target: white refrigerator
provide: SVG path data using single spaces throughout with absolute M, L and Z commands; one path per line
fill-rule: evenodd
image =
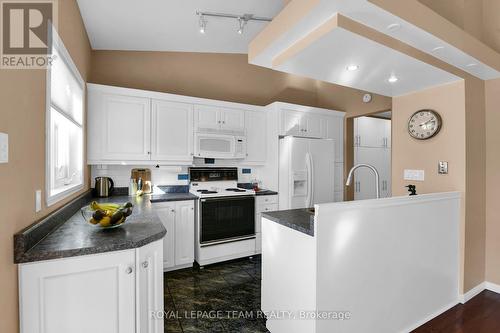
M 280 139 L 279 154 L 279 210 L 313 207 L 316 204 L 334 202 L 335 154 L 335 144 L 333 140 L 303 138 L 295 137 L 285 137 Z

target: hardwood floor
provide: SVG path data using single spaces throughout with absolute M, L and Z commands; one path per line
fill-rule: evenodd
M 500 295 L 489 291 L 484 291 L 469 301 L 465 305 L 460 304 L 456 306 L 413 331 L 413 333 L 491 333 L 500 332 Z

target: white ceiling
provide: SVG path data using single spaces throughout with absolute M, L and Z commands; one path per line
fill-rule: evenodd
M 194 52 L 247 53 L 249 42 L 266 26 L 268 22 L 249 22 L 242 35 L 237 34 L 238 24 L 236 19 L 209 18 L 205 34 L 199 34 L 199 23 L 196 11 L 220 12 L 241 15 L 247 13 L 271 18 L 278 14 L 284 6 L 284 0 L 129 0 L 77 0 L 92 47 L 97 50 L 173 51 Z
M 365 0 L 321 0 L 318 5 L 286 33 L 255 58 L 252 63 L 272 68 L 272 60 L 278 55 L 322 24 L 335 14 L 339 13 L 361 23 L 408 44 L 484 80 L 500 77 L 500 72 L 490 67 L 455 47 L 445 42 L 425 31 Z M 392 32 L 386 28 L 393 23 L 400 24 L 400 29 Z M 372 57 L 365 57 L 367 63 L 377 64 Z M 444 47 L 437 51 L 432 51 L 437 47 Z M 470 64 L 477 64 L 474 66 L 467 66 Z M 336 81 L 329 81 L 335 83 Z
M 341 85 L 355 88 L 388 96 L 397 96 L 429 87 L 448 83 L 460 80 L 458 77 L 414 58 L 342 28 L 336 28 L 331 31 L 279 65 L 274 67 L 274 69 Z M 359 70 L 349 71 L 345 69 L 352 64 L 359 66 Z M 391 75 L 395 75 L 399 80 L 391 84 L 388 80 Z

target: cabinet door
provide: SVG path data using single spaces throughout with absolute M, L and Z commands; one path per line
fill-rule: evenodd
M 158 100 L 153 100 L 152 105 L 152 160 L 163 161 L 182 161 L 191 162 L 193 158 L 193 112 L 192 105 L 184 103 L 171 102 Z
M 355 164 L 363 163 L 372 165 L 376 168 L 380 176 L 379 183 L 379 187 L 382 196 L 383 181 L 387 180 L 386 174 L 390 173 L 387 169 L 391 166 L 387 164 L 385 151 L 386 153 L 387 149 L 379 148 L 355 147 Z M 375 176 L 372 171 L 366 168 L 360 168 L 355 171 L 355 179 L 356 183 L 355 194 L 355 200 L 373 199 L 376 198 L 376 193 Z
M 391 148 L 391 138 L 392 134 L 391 129 L 391 120 L 384 120 L 384 136 L 386 140 L 386 148 Z
M 137 328 L 137 332 L 144 333 L 163 333 L 164 326 L 161 317 L 155 318 L 150 314 L 160 312 L 164 310 L 163 301 L 163 258 L 163 241 L 159 240 L 139 248 L 136 252 L 137 274 L 137 305 L 136 303 L 137 318 L 136 322 Z
M 103 97 L 103 119 L 104 123 L 103 130 L 103 145 L 102 158 L 105 160 L 124 160 L 137 161 L 150 159 L 150 132 L 151 120 L 150 99 L 117 95 L 105 94 Z
M 221 126 L 222 121 L 219 107 L 200 105 L 195 105 L 195 126 L 196 130 L 219 130 Z
M 260 112 L 246 111 L 245 114 L 246 136 L 247 138 L 247 151 L 246 162 L 259 163 L 265 164 L 266 160 L 267 153 L 266 118 L 266 112 Z
M 326 119 L 318 115 L 310 114 L 304 116 L 301 122 L 303 129 L 307 137 L 322 138 L 326 138 Z
M 391 150 L 389 149 L 384 149 L 383 152 L 383 159 L 382 163 L 383 165 L 380 178 L 381 178 L 381 197 L 391 197 L 392 195 L 392 185 L 391 178 L 392 180 L 391 159 Z
M 327 121 L 327 138 L 335 141 L 335 163 L 339 163 L 343 162 L 344 156 L 344 118 L 340 117 L 328 117 Z
M 135 299 L 136 285 L 135 262 L 135 249 L 101 254 L 46 261 L 38 263 L 22 264 L 19 268 L 20 321 L 21 333 L 38 333 L 42 332 L 59 333 L 107 333 L 111 332 L 130 333 L 136 333 L 135 318 L 136 314 Z
M 237 132 L 244 132 L 245 128 L 245 112 L 241 110 L 233 109 L 221 109 L 221 121 L 222 119 L 221 129 L 228 131 Z
M 301 119 L 305 114 L 299 112 L 287 110 L 281 110 L 281 135 L 303 135 L 303 128 L 301 128 Z
M 161 208 L 155 208 L 157 214 L 167 231 L 166 235 L 163 240 L 163 268 L 166 269 L 171 268 L 175 266 L 175 202 L 169 203 L 161 203 Z
M 356 125 L 356 135 L 358 135 L 358 146 L 365 147 L 372 147 L 376 148 L 380 147 L 384 147 L 385 129 L 385 120 L 371 117 L 361 117 L 355 119 Z
M 193 264 L 194 258 L 194 201 L 181 201 L 176 203 L 175 215 L 175 266 Z

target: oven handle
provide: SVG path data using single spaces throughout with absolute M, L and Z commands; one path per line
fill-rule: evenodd
M 214 201 L 237 200 L 243 200 L 241 199 L 249 200 L 253 200 L 255 199 L 254 195 L 249 195 L 245 196 L 239 195 L 241 196 L 230 196 L 220 197 L 208 198 L 204 198 L 200 200 L 201 202 Z

